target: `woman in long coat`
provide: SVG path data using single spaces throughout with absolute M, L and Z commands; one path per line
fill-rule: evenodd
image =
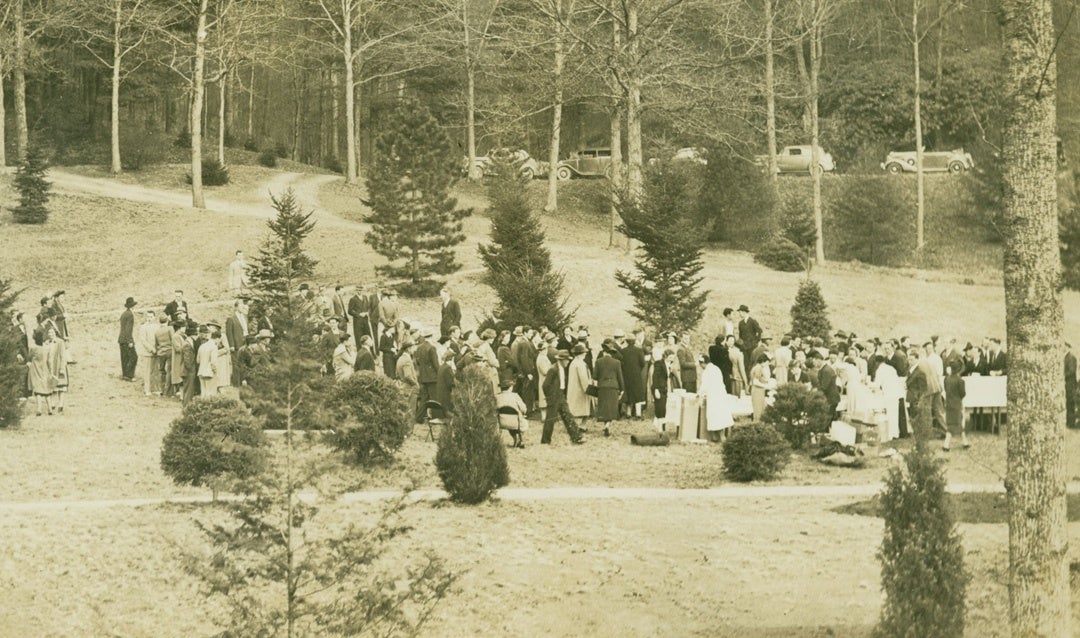
M 772 378 L 767 355 L 761 354 L 750 372 L 751 396 L 753 415 L 753 419 L 756 423 L 760 421 L 766 404 L 766 391 L 774 385 L 770 382 Z
M 496 356 L 498 363 L 500 386 L 510 382 L 511 386 L 514 382 L 514 373 L 511 362 L 512 358 L 510 344 L 512 333 L 504 329 L 498 336 L 496 340 L 497 343 Z M 543 401 L 542 395 L 540 400 Z
M 334 375 L 337 380 L 346 380 L 353 374 L 356 361 L 356 350 L 352 347 L 351 336 L 344 332 L 337 337 L 339 342 L 332 355 L 332 366 Z
M 639 404 L 643 405 L 648 400 L 643 375 L 647 364 L 643 349 L 632 342 L 622 350 L 622 370 L 625 386 L 625 393 L 622 401 L 628 406 L 631 416 L 640 416 L 640 409 Z
M 609 435 L 609 423 L 619 417 L 619 398 L 625 387 L 625 382 L 620 361 L 612 355 L 612 349 L 616 347 L 613 340 L 605 340 L 595 365 L 594 374 L 598 391 L 597 420 L 603 424 L 605 436 Z
M 28 374 L 27 378 L 28 388 L 35 398 L 37 406 L 36 414 L 40 417 L 42 399 L 44 399 L 48 415 L 53 413 L 50 398 L 54 391 L 54 386 L 49 367 L 50 348 L 44 344 L 44 336 L 39 328 L 33 332 L 33 339 L 28 348 Z
M 566 394 L 568 406 L 573 417 L 583 419 L 589 417 L 591 412 L 591 402 L 586 390 L 592 384 L 592 377 L 585 361 L 585 355 L 588 349 L 582 344 L 575 344 L 572 350 L 573 358 L 568 367 L 567 389 Z
M 48 364 L 53 386 L 53 404 L 60 415 L 64 413 L 64 395 L 67 391 L 69 384 L 67 344 L 65 340 L 59 337 L 58 333 L 53 327 L 46 330 L 45 344 L 48 354 Z
M 549 355 L 546 345 L 543 341 L 538 339 L 539 346 L 537 347 L 538 353 L 536 359 L 536 365 L 538 374 L 537 379 L 545 379 L 548 372 L 553 364 L 552 360 Z M 540 419 L 544 420 L 546 413 L 547 401 L 543 392 L 539 392 L 538 395 L 537 407 L 540 411 Z M 512 371 L 510 376 L 513 376 Z
M 946 437 L 942 448 L 947 451 L 950 449 L 951 440 L 954 435 L 960 435 L 963 448 L 968 448 L 969 444 L 964 426 L 964 414 L 963 401 L 966 395 L 966 383 L 960 375 L 961 370 L 950 367 L 945 368 L 947 375 L 944 380 L 945 402 L 945 412 L 947 427 Z
M 724 381 L 723 373 L 719 367 L 710 361 L 706 365 L 699 378 L 699 394 L 704 397 L 706 414 L 706 428 L 712 441 L 716 441 L 720 439 L 724 430 L 734 425 L 734 420 L 731 412 L 727 390 Z
M 664 350 L 653 365 L 652 387 L 654 407 L 654 427 L 660 429 L 666 418 L 666 406 L 669 391 L 681 388 L 680 379 L 678 375 L 679 363 L 674 352 L 670 350 Z

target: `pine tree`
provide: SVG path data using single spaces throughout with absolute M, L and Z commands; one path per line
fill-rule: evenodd
M 685 212 L 685 192 L 679 182 L 665 180 L 663 174 L 650 176 L 645 193 L 639 201 L 626 200 L 619 204 L 619 212 L 623 222 L 619 231 L 640 244 L 635 262 L 635 272 L 616 271 L 616 281 L 633 297 L 635 308 L 629 314 L 643 323 L 661 331 L 687 332 L 693 329 L 703 317 L 708 291 L 697 292 L 703 278 L 702 246 L 707 234 L 693 216 Z
M 494 316 L 499 326 L 528 325 L 545 326 L 557 331 L 572 323 L 574 312 L 567 309 L 567 300 L 564 291 L 564 275 L 553 271 L 550 254 L 540 220 L 528 198 L 525 180 L 512 162 L 501 162 L 496 167 L 497 176 L 492 180 L 488 190 L 491 222 L 491 243 L 479 246 L 480 256 L 488 270 L 487 281 L 494 289 L 498 300 Z
M 21 340 L 23 336 L 8 319 L 14 306 L 18 293 L 12 290 L 11 280 L 0 279 L 0 315 L 3 319 L 0 323 L 0 428 L 17 426 L 20 421 L 22 411 L 19 400 L 26 385 L 26 362 L 18 360 L 23 346 Z
M 831 325 L 826 312 L 827 308 L 819 286 L 814 280 L 806 279 L 801 282 L 793 305 L 790 311 L 792 322 L 791 334 L 803 337 L 819 337 L 827 344 L 830 340 Z
M 283 329 L 295 317 L 300 316 L 299 307 L 304 302 L 294 295 L 300 284 L 312 277 L 318 262 L 304 252 L 303 243 L 315 228 L 315 222 L 311 219 L 313 212 L 304 213 L 300 208 L 293 191 L 289 189 L 279 198 L 270 195 L 273 206 L 277 212 L 277 216 L 267 222 L 270 233 L 263 241 L 248 270 L 250 285 L 263 309 L 268 312 L 276 325 L 281 321 Z
M 15 187 L 19 194 L 19 205 L 11 209 L 16 223 L 25 224 L 44 224 L 47 220 L 49 212 L 47 207 L 50 197 L 50 192 L 52 184 L 45 179 L 48 164 L 42 153 L 36 148 L 31 148 L 26 157 L 19 165 L 14 182 Z
M 452 249 L 464 240 L 462 221 L 472 211 L 457 208 L 457 200 L 448 194 L 457 176 L 457 161 L 450 139 L 427 109 L 414 101 L 406 101 L 394 110 L 383 133 L 376 140 L 376 159 L 369 175 L 367 184 L 372 214 L 367 218 L 373 227 L 364 240 L 391 263 L 376 268 L 379 273 L 396 278 L 407 278 L 415 284 L 436 275 L 450 274 L 461 268 Z

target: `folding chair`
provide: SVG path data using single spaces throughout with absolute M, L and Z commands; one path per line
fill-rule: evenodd
M 434 442 L 434 425 L 443 425 L 447 423 L 447 419 L 444 418 L 445 414 L 442 405 L 437 401 L 433 400 L 429 400 L 424 403 L 425 421 L 429 430 L 429 439 Z

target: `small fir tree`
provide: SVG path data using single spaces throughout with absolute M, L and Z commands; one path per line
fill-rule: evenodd
M 26 359 L 28 355 L 25 350 L 23 340 L 24 336 L 9 319 L 19 293 L 12 290 L 12 281 L 0 278 L 0 315 L 3 319 L 0 323 L 0 428 L 13 427 L 18 425 L 21 419 L 22 409 L 19 400 L 24 394 L 26 387 Z
M 512 162 L 505 161 L 496 163 L 496 175 L 491 181 L 488 190 L 491 225 L 491 243 L 479 246 L 479 253 L 488 271 L 487 282 L 494 288 L 498 301 L 493 314 L 499 326 L 542 325 L 558 331 L 572 322 L 574 311 L 568 310 L 564 286 L 564 276 L 552 270 L 550 253 L 545 244 L 545 235 L 539 218 L 529 200 L 526 189 L 527 181 Z
M 881 638 L 905 638 L 911 636 L 933 636 L 943 638 L 960 638 L 964 635 L 966 586 L 970 578 L 964 566 L 962 545 L 946 492 L 946 482 L 941 461 L 923 448 L 917 447 L 906 455 L 907 472 L 897 465 L 889 471 L 881 498 L 885 525 L 883 541 L 878 556 L 882 564 L 882 586 L 886 598 L 876 633 Z
M 270 233 L 265 237 L 257 253 L 248 268 L 249 284 L 263 308 L 271 309 L 271 318 L 276 325 L 279 319 L 289 319 L 300 315 L 298 305 L 305 303 L 295 295 L 299 285 L 312 277 L 318 262 L 305 253 L 303 243 L 315 228 L 312 211 L 305 213 L 301 209 L 291 188 L 278 198 L 271 195 L 272 204 L 278 215 L 266 223 Z
M 45 179 L 48 166 L 46 159 L 39 149 L 31 146 L 25 159 L 19 164 L 14 181 L 14 185 L 19 194 L 19 204 L 11 209 L 13 214 L 14 222 L 22 224 L 44 224 L 47 220 L 49 213 L 47 206 L 51 196 L 50 192 L 52 184 Z
M 414 101 L 406 101 L 394 110 L 383 133 L 376 139 L 376 159 L 368 176 L 367 185 L 372 213 L 368 218 L 373 227 L 364 240 L 388 260 L 388 264 L 376 267 L 378 272 L 390 277 L 407 279 L 415 284 L 434 275 L 447 275 L 461 268 L 455 257 L 454 247 L 463 241 L 462 221 L 472 211 L 457 208 L 457 200 L 448 194 L 457 177 L 457 163 L 450 139 L 427 109 Z
M 497 489 L 509 484 L 509 469 L 496 414 L 496 401 L 490 378 L 477 366 L 468 366 L 462 372 L 453 394 L 454 416 L 440 434 L 435 461 L 439 476 L 452 500 L 463 503 L 476 504 L 488 499 Z
M 635 261 L 635 272 L 616 271 L 616 280 L 633 298 L 635 307 L 629 314 L 643 323 L 661 331 L 688 332 L 699 323 L 704 313 L 708 291 L 698 292 L 703 276 L 702 248 L 706 233 L 692 215 L 685 213 L 685 190 L 680 180 L 667 180 L 664 171 L 650 173 L 645 192 L 639 201 L 623 200 L 618 208 L 623 221 L 619 231 L 640 244 Z
M 830 340 L 831 325 L 827 315 L 827 308 L 819 286 L 814 280 L 806 279 L 801 282 L 793 305 L 790 311 L 792 322 L 791 334 L 803 337 L 819 337 L 827 344 Z

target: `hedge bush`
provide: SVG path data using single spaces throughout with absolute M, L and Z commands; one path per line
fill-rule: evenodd
M 495 395 L 490 379 L 478 366 L 468 366 L 462 372 L 453 392 L 454 417 L 440 433 L 435 461 L 439 476 L 452 501 L 469 504 L 480 503 L 487 499 L 499 488 L 509 483 L 509 471 L 505 450 L 497 421 Z
M 382 375 L 365 371 L 356 373 L 335 385 L 329 403 L 338 423 L 327 436 L 327 440 L 334 448 L 345 453 L 350 461 L 361 466 L 370 466 L 390 461 L 403 444 L 413 428 L 413 414 L 409 400 L 409 394 L 403 385 Z
M 709 160 L 707 166 L 690 165 L 701 170 L 702 175 L 697 204 L 699 221 L 709 229 L 709 240 L 722 241 L 744 247 L 756 247 L 769 238 L 776 230 L 777 195 L 769 179 L 757 165 L 733 155 L 729 148 L 712 148 L 708 154 Z
M 800 450 L 806 447 L 813 432 L 821 433 L 828 432 L 831 425 L 832 417 L 827 400 L 823 393 L 816 389 L 808 388 L 804 385 L 791 383 L 778 386 L 773 405 L 767 406 L 762 416 L 762 422 L 774 427 L 784 438 L 793 449 Z
M 122 166 L 124 170 L 137 171 L 150 166 L 160 164 L 167 160 L 169 152 L 169 137 L 161 131 L 153 131 L 141 126 L 128 126 L 121 129 L 120 138 L 120 146 Z
M 238 400 L 223 395 L 197 398 L 186 406 L 179 417 L 173 421 L 163 440 L 160 458 L 161 469 L 178 484 L 197 486 L 210 485 L 216 487 L 217 482 L 224 479 L 244 479 L 256 476 L 265 470 L 268 462 L 267 441 L 259 423 Z
M 215 158 L 203 158 L 201 166 L 202 182 L 204 186 L 219 186 L 229 184 L 230 178 L 228 168 L 222 164 Z M 192 177 L 190 173 L 185 177 L 188 184 L 192 183 Z
M 856 260 L 869 264 L 891 266 L 900 265 L 906 260 L 914 246 L 915 224 L 915 208 L 907 181 L 889 175 L 844 181 L 837 198 L 829 203 L 833 219 L 832 231 L 837 235 L 836 259 Z M 933 210 L 927 200 L 927 210 Z
M 278 157 L 273 150 L 267 149 L 262 151 L 258 157 L 258 163 L 263 166 L 269 168 L 276 168 Z
M 804 270 L 806 266 L 807 254 L 805 249 L 801 248 L 789 239 L 778 235 L 762 246 L 754 255 L 754 261 L 771 269 L 786 272 L 796 272 Z
M 934 636 L 938 638 L 960 638 L 964 635 L 966 586 L 970 578 L 963 561 L 963 550 L 947 495 L 942 462 L 924 449 L 916 448 L 906 456 L 907 473 L 898 465 L 890 469 L 881 498 L 885 526 L 883 540 L 878 556 L 882 564 L 882 587 L 886 598 L 875 634 L 882 638 L 906 638 L 910 636 Z
M 753 424 L 733 428 L 721 447 L 725 475 L 732 480 L 742 482 L 761 480 L 770 480 L 783 470 L 790 457 L 790 446 L 772 426 L 763 424 Z

